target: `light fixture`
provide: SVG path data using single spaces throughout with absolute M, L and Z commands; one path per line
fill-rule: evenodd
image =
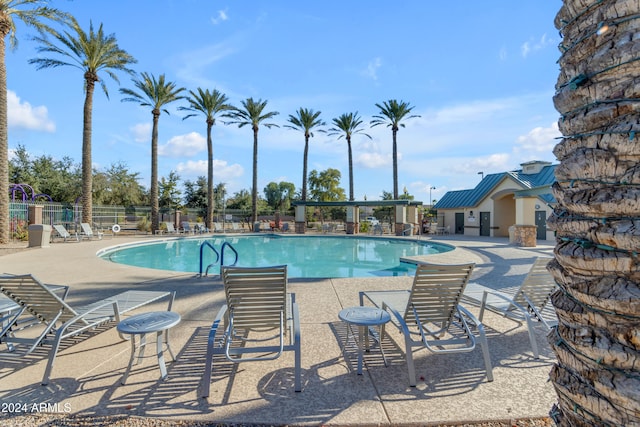
M 481 175 L 481 181 L 484 177 L 484 172 L 480 171 L 482 172 L 479 172 L 476 174 Z

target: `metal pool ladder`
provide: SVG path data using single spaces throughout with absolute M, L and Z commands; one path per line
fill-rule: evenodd
M 220 261 L 220 266 L 225 265 L 225 260 L 224 255 L 227 248 L 232 251 L 235 255 L 235 259 L 233 263 L 228 265 L 235 266 L 238 260 L 238 253 L 235 249 L 229 242 L 225 241 L 222 244 L 220 248 L 220 252 L 210 243 L 208 241 L 204 241 L 200 247 L 199 272 L 199 276 L 203 278 L 203 261 L 204 249 L 208 248 L 214 252 L 216 256 L 216 260 L 211 264 L 208 265 L 204 271 L 204 277 L 208 274 L 209 269 Z

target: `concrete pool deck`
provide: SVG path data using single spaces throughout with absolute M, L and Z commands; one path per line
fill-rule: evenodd
M 137 268 L 113 263 L 95 257 L 97 250 L 110 246 L 155 238 L 150 236 L 118 236 L 94 241 L 55 243 L 47 248 L 31 248 L 0 257 L 0 273 L 31 273 L 46 283 L 65 284 L 72 288 L 66 300 L 74 307 L 127 290 L 175 290 L 177 295 L 173 310 L 181 314 L 182 322 L 171 330 L 171 344 L 178 361 L 168 364 L 168 378 L 161 382 L 155 356 L 134 367 L 125 386 L 119 384 L 130 354 L 130 343 L 121 340 L 113 326 L 60 349 L 49 385 L 39 385 L 46 364 L 47 346 L 24 359 L 9 356 L 3 343 L 0 351 L 0 422 L 5 426 L 12 408 L 27 408 L 27 412 L 49 405 L 60 415 L 149 417 L 167 422 L 190 421 L 218 423 L 292 425 L 399 425 L 471 422 L 546 417 L 557 398 L 547 376 L 555 360 L 542 328 L 536 328 L 542 356 L 537 360 L 532 357 L 525 326 L 490 313 L 485 318 L 495 380 L 487 383 L 479 348 L 466 354 L 436 355 L 422 349 L 415 352 L 418 387 L 409 388 L 402 339 L 393 327 L 388 329 L 392 339 L 383 342 L 389 366 L 385 367 L 377 350 L 365 355 L 364 375 L 355 375 L 356 353 L 352 345 L 341 351 L 346 329 L 337 317 L 341 308 L 357 305 L 359 290 L 407 289 L 413 277 L 398 277 L 304 280 L 290 279 L 289 289 L 296 294 L 301 316 L 303 392 L 293 392 L 293 354 L 286 354 L 272 362 L 221 363 L 213 375 L 210 398 L 200 398 L 200 381 L 203 373 L 208 330 L 224 298 L 219 276 L 199 278 L 191 274 Z M 473 261 L 477 264 L 471 281 L 499 289 L 518 287 L 536 256 L 551 256 L 554 242 L 531 248 L 515 247 L 502 238 L 475 238 L 456 236 L 436 236 L 432 239 L 457 246 L 453 252 L 427 257 L 433 262 L 453 263 Z

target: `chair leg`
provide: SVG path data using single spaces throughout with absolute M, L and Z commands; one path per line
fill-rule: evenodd
M 409 384 L 412 388 L 417 386 L 416 378 L 414 360 L 413 361 L 412 350 L 411 337 L 405 334 L 405 347 L 407 366 L 408 368 Z
M 487 380 L 491 382 L 494 380 L 492 371 L 492 367 L 489 350 L 488 348 L 488 344 L 486 336 L 483 325 L 481 323 L 477 325 L 478 329 L 479 339 L 485 365 Z
M 525 314 L 528 330 L 529 338 L 533 353 L 535 359 L 539 359 L 539 352 L 535 335 L 534 330 L 534 324 L 530 316 Z

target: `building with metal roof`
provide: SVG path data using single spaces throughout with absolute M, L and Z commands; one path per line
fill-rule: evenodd
M 521 164 L 522 169 L 485 175 L 474 189 L 449 191 L 433 206 L 438 214 L 438 226 L 456 234 L 504 237 L 513 238 L 513 230 L 535 227 L 535 240 L 553 240 L 553 232 L 546 229 L 546 219 L 551 213 L 556 202 L 550 189 L 555 180 L 554 172 L 557 165 L 542 161 L 532 161 Z

